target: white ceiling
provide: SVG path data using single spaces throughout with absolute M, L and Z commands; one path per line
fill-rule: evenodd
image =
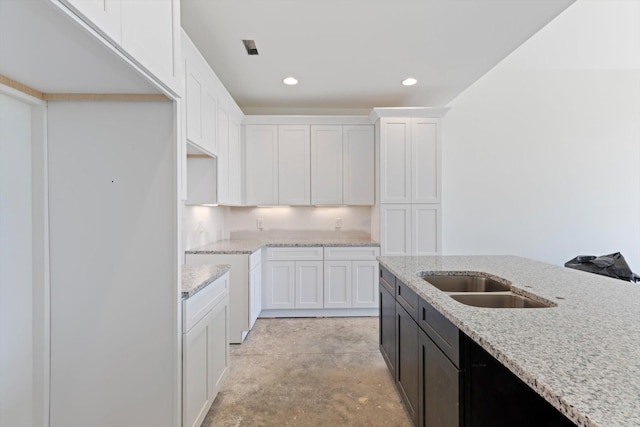
M 297 111 L 321 110 L 336 114 L 352 109 L 366 110 L 375 107 L 441 106 L 445 105 L 571 4 L 575 0 L 181 0 L 182 25 L 243 111 L 250 114 L 293 114 Z M 260 56 L 248 56 L 241 39 L 255 39 Z M 296 86 L 285 86 L 281 80 L 291 74 L 301 82 Z M 418 78 L 418 85 L 405 87 L 399 83 L 408 76 Z

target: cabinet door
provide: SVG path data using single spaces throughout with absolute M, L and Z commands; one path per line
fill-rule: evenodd
M 310 205 L 310 133 L 309 126 L 303 125 L 278 126 L 278 203 L 282 205 Z
M 343 126 L 343 167 L 344 171 L 343 190 L 343 204 L 348 205 L 375 205 L 374 184 L 374 131 L 373 126 L 369 125 Z
M 342 126 L 322 125 L 311 125 L 311 204 L 316 205 L 338 205 L 343 204 L 343 132 Z
M 245 148 L 246 160 L 245 167 L 246 191 L 247 205 L 274 205 L 278 204 L 278 127 L 273 125 L 247 125 L 245 128 Z
M 194 427 L 199 427 L 212 403 L 214 379 L 210 356 L 213 349 L 211 322 L 212 316 L 210 312 L 188 331 L 183 337 L 183 426 Z
M 418 327 L 416 323 L 400 304 L 396 302 L 396 337 L 397 341 L 396 350 L 396 385 L 409 415 L 413 422 L 414 426 L 418 424 L 419 409 L 418 411 L 419 399 L 418 344 Z
M 324 307 L 329 308 L 350 308 L 352 305 L 352 261 L 324 261 Z
M 242 168 L 241 159 L 240 127 L 231 117 L 228 119 L 229 129 L 228 152 L 229 165 L 228 168 L 228 203 L 232 205 L 241 205 L 241 199 Z
M 211 335 L 211 351 L 210 356 L 212 376 L 213 392 L 211 399 L 212 402 L 222 386 L 223 380 L 227 373 L 229 368 L 229 325 L 228 298 L 226 298 L 213 308 L 211 314 L 210 327 Z
M 460 397 L 462 376 L 460 370 L 454 365 L 449 360 L 422 330 L 418 329 L 419 333 L 419 394 L 419 427 L 460 427 L 461 415 Z
M 440 254 L 440 206 L 428 204 L 411 205 L 412 214 L 412 234 L 411 238 L 412 244 L 412 255 L 416 256 Z
M 295 308 L 323 308 L 323 261 L 295 261 L 295 267 L 296 271 L 295 278 Z
M 395 204 L 380 205 L 381 239 L 381 254 L 384 256 L 407 256 L 411 255 L 411 205 Z
M 352 261 L 352 272 L 351 289 L 352 291 L 351 306 L 355 308 L 376 308 L 378 305 L 378 293 L 377 289 L 378 271 L 378 265 L 377 261 Z
M 250 272 L 249 284 L 250 290 L 249 298 L 250 310 L 249 330 L 252 328 L 262 309 L 262 271 L 261 264 L 257 264 Z
M 420 118 L 422 119 L 412 119 L 412 203 L 440 203 L 440 149 L 439 126 L 437 119 L 432 119 Z
M 218 189 L 218 202 L 221 204 L 229 204 L 229 144 L 229 117 L 227 112 L 223 108 L 219 108 L 218 111 Z
M 379 290 L 379 343 L 380 351 L 395 381 L 396 375 L 396 322 L 395 318 L 396 306 L 396 302 L 394 296 L 380 283 Z
M 174 42 L 178 40 L 179 19 L 175 19 L 174 12 L 179 5 L 178 0 L 122 0 L 121 4 L 122 34 L 122 45 L 126 52 L 145 68 L 169 86 L 174 87 L 177 81 L 177 75 L 174 60 Z
M 263 298 L 263 307 L 266 309 L 272 309 L 295 308 L 295 286 L 296 274 L 294 261 L 277 261 L 267 263 L 267 273 L 265 291 Z
M 186 132 L 187 140 L 197 145 L 201 146 L 202 142 L 202 136 L 201 132 L 202 128 L 201 116 L 202 108 L 202 101 L 201 97 L 202 89 L 202 83 L 197 71 L 197 66 L 188 59 L 185 66 L 186 92 L 186 98 L 185 102 L 186 114 Z
M 411 203 L 411 119 L 381 118 L 380 153 L 380 203 Z
M 96 29 L 118 44 L 121 44 L 121 0 L 60 0 L 65 4 L 77 12 Z
M 218 155 L 217 138 L 217 100 L 213 92 L 206 88 L 202 88 L 203 90 L 201 94 L 201 113 L 200 117 L 201 129 L 201 144 L 202 148 L 215 155 Z

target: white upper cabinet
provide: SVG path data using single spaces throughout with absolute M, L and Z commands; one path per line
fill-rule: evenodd
M 384 204 L 380 206 L 381 246 L 381 255 L 386 256 L 408 256 L 412 255 L 412 204 Z
M 380 175 L 380 203 L 440 203 L 440 147 L 439 120 L 423 118 L 382 118 L 380 145 L 381 152 Z
M 440 203 L 440 150 L 439 121 L 436 119 L 422 118 L 412 120 L 412 203 Z
M 185 79 L 186 131 L 186 137 L 189 142 L 197 146 L 207 153 L 214 155 L 218 155 L 218 102 L 214 87 L 214 78 L 213 73 L 204 59 L 196 48 L 187 37 L 183 35 L 182 49 L 185 65 Z
M 245 165 L 246 189 L 246 205 L 278 205 L 278 126 L 274 125 L 252 125 L 245 128 L 245 151 L 246 161 Z
M 61 2 L 75 11 L 86 21 L 92 23 L 96 30 L 97 30 L 117 44 L 121 44 L 121 0 L 61 0 Z
M 283 205 L 310 205 L 310 134 L 309 126 L 305 125 L 284 125 L 278 127 L 278 204 Z
M 229 117 L 227 113 L 224 109 L 220 108 L 218 111 L 218 165 L 218 202 L 221 204 L 229 204 Z
M 210 88 L 206 87 L 202 91 L 200 96 L 201 104 L 200 122 L 201 142 L 201 147 L 213 154 L 218 153 L 217 124 L 217 111 L 218 109 L 216 96 Z
M 372 205 L 375 203 L 374 172 L 374 130 L 372 125 L 348 125 L 343 127 L 343 199 L 342 203 L 345 205 Z
M 343 131 L 342 126 L 326 125 L 311 125 L 311 204 L 316 205 L 339 205 L 343 204 Z M 373 185 L 373 175 L 371 179 Z
M 245 155 L 246 205 L 267 204 L 292 205 L 375 205 L 375 150 L 374 127 L 370 125 L 305 124 L 313 123 L 314 118 L 292 120 L 302 124 L 245 124 Z M 253 152 L 260 143 L 256 140 L 266 137 L 272 140 L 274 133 L 278 161 L 274 162 L 269 158 Z M 275 171 L 277 184 L 275 193 L 260 197 L 255 188 L 267 185 L 264 178 Z M 260 136 L 263 132 L 268 132 L 268 136 Z M 323 122 L 316 118 L 316 122 Z
M 240 136 L 240 125 L 229 116 L 228 129 L 228 171 L 229 175 L 228 180 L 228 204 L 233 205 L 241 205 L 242 199 L 242 162 Z
M 174 43 L 178 40 L 180 24 L 175 11 L 179 6 L 179 0 L 121 0 L 122 30 L 122 46 L 129 55 L 152 74 L 171 88 L 177 89 L 179 79 L 176 63 L 179 58 L 174 57 Z
M 179 39 L 180 20 L 179 15 L 179 0 L 58 0 L 68 7 L 95 30 L 103 35 L 128 57 L 166 87 L 177 93 L 181 92 L 179 72 Z
M 202 146 L 202 101 L 201 97 L 202 91 L 202 86 L 201 79 L 197 72 L 195 64 L 187 58 L 185 69 L 185 86 L 186 130 L 186 134 L 187 140 L 199 146 Z

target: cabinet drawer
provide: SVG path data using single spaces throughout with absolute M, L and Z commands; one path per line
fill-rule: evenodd
M 250 255 L 249 260 L 249 269 L 251 270 L 261 263 L 261 257 L 262 251 L 263 250 L 259 249 L 258 250 Z
M 460 345 L 459 341 L 460 333 L 458 328 L 447 319 L 432 306 L 420 298 L 419 305 L 419 313 L 418 324 L 424 331 L 451 361 L 456 367 L 460 367 Z
M 385 286 L 391 294 L 395 299 L 395 283 L 396 279 L 394 275 L 381 265 L 380 264 L 379 271 L 380 277 L 380 281 L 381 285 Z
M 365 261 L 370 260 L 375 260 L 381 251 L 376 247 L 324 247 L 324 256 L 325 260 L 361 260 Z
M 323 247 L 272 247 L 267 249 L 267 261 L 289 261 L 304 260 L 302 261 L 311 260 L 323 260 Z
M 215 306 L 220 301 L 229 293 L 229 274 L 228 272 L 188 299 L 183 301 L 183 332 L 187 332 Z
M 416 293 L 405 284 L 398 279 L 396 279 L 396 299 L 402 306 L 410 315 L 417 323 L 418 319 L 418 315 L 419 301 L 420 299 Z

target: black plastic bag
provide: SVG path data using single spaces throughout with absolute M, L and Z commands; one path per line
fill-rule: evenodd
M 612 254 L 600 256 L 580 255 L 568 261 L 563 265 L 566 267 L 624 280 L 634 282 L 640 281 L 640 276 L 635 275 L 631 270 L 621 253 L 617 252 Z

